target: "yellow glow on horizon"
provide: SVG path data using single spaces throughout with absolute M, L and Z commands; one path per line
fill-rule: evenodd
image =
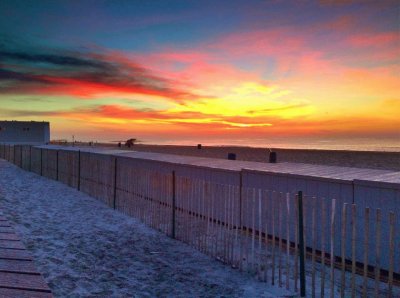
M 269 127 L 273 125 L 270 123 L 261 123 L 253 124 L 241 123 L 237 123 L 226 121 L 224 121 L 220 122 L 234 127 L 244 128 L 257 127 Z
M 268 116 L 277 117 L 285 119 L 289 119 L 311 114 L 315 109 L 304 100 L 294 100 L 288 97 L 292 91 L 282 89 L 276 86 L 267 86 L 254 82 L 246 82 L 241 85 L 225 91 L 221 96 L 214 98 L 204 98 L 199 100 L 187 102 L 183 105 L 179 105 L 167 111 L 172 113 L 189 112 L 195 112 L 202 113 L 206 115 L 218 115 L 224 117 L 234 117 L 238 116 L 245 117 L 259 117 Z

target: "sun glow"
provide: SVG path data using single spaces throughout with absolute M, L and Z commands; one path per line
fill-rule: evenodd
M 289 119 L 311 114 L 316 109 L 305 100 L 296 100 L 292 99 L 290 90 L 283 90 L 276 86 L 267 86 L 254 82 L 246 82 L 238 87 L 233 87 L 221 93 L 226 94 L 213 98 L 203 98 L 198 100 L 187 102 L 183 105 L 178 105 L 168 111 L 172 113 L 189 112 L 196 112 L 208 115 L 217 115 L 223 117 L 250 117 L 254 119 L 258 117 L 269 117 Z M 262 123 L 258 124 L 253 124 L 250 126 L 269 126 Z
M 190 0 L 178 13 L 173 9 L 166 11 L 155 5 L 151 11 L 142 3 L 126 3 L 127 16 L 110 14 L 110 7 L 121 13 L 116 3 L 105 6 L 100 1 L 94 7 L 104 14 L 87 27 L 87 17 L 78 18 L 72 17 L 88 9 L 84 1 L 68 7 L 73 10 L 79 8 L 74 14 L 54 3 L 54 15 L 64 22 L 56 22 L 41 12 L 46 11 L 48 4 L 38 1 L 37 8 L 14 5 L 12 1 L 0 13 L 0 117 L 4 119 L 50 121 L 54 138 L 64 138 L 82 133 L 101 139 L 107 130 L 113 134 L 133 134 L 154 139 L 170 134 L 179 137 L 195 137 L 199 134 L 220 137 L 235 134 L 235 138 L 259 138 L 267 136 L 299 135 L 399 137 L 400 117 L 399 37 L 397 5 L 389 1 L 337 1 L 341 4 L 324 5 L 322 1 L 311 2 L 300 1 L 294 10 L 284 1 L 253 1 L 231 5 L 211 5 L 203 2 L 201 11 Z M 32 19 L 38 20 L 38 26 L 29 25 Z M 307 14 L 308 18 L 297 18 L 297 14 Z M 32 36 L 28 44 L 23 36 Z

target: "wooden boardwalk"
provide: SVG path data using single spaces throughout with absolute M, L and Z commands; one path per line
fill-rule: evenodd
M 44 298 L 53 297 L 50 289 L 39 272 L 35 268 L 33 260 L 31 255 L 17 235 L 7 219 L 3 215 L 0 210 L 0 297 L 17 297 Z

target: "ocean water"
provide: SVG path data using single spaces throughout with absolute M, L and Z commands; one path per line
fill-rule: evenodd
M 276 148 L 299 149 L 341 150 L 365 151 L 400 152 L 400 136 L 397 138 L 315 138 L 292 138 L 259 138 L 223 139 L 204 139 L 158 140 L 144 140 L 141 142 L 145 144 L 178 145 L 195 145 L 199 143 L 211 146 L 236 146 L 257 147 Z

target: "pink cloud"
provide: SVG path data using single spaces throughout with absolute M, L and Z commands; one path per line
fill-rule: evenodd
M 292 54 L 298 50 L 304 48 L 306 45 L 306 39 L 302 36 L 293 34 L 292 28 L 273 28 L 275 29 L 250 31 L 239 33 L 235 33 L 221 37 L 221 38 L 208 47 L 212 50 L 217 50 L 226 55 L 227 54 L 234 56 L 243 56 L 256 55 L 260 56 Z
M 356 22 L 356 18 L 352 15 L 344 15 L 337 18 L 332 21 L 328 21 L 328 22 L 322 24 L 322 25 L 317 27 L 316 30 L 324 29 L 341 31 L 348 30 L 353 28 Z
M 261 81 L 259 73 L 256 69 L 251 71 L 238 68 L 230 59 L 224 60 L 219 53 L 214 52 L 204 47 L 202 53 L 198 50 L 175 50 L 167 49 L 163 52 L 137 55 L 133 55 L 136 59 L 146 61 L 153 74 L 179 82 L 180 86 L 192 89 L 206 89 L 211 88 L 217 85 L 220 87 L 238 84 L 244 81 Z
M 381 33 L 372 33 L 368 34 L 354 35 L 348 38 L 348 42 L 351 46 L 358 47 L 378 47 L 397 46 L 398 49 L 400 45 L 400 36 L 399 32 L 385 32 Z

